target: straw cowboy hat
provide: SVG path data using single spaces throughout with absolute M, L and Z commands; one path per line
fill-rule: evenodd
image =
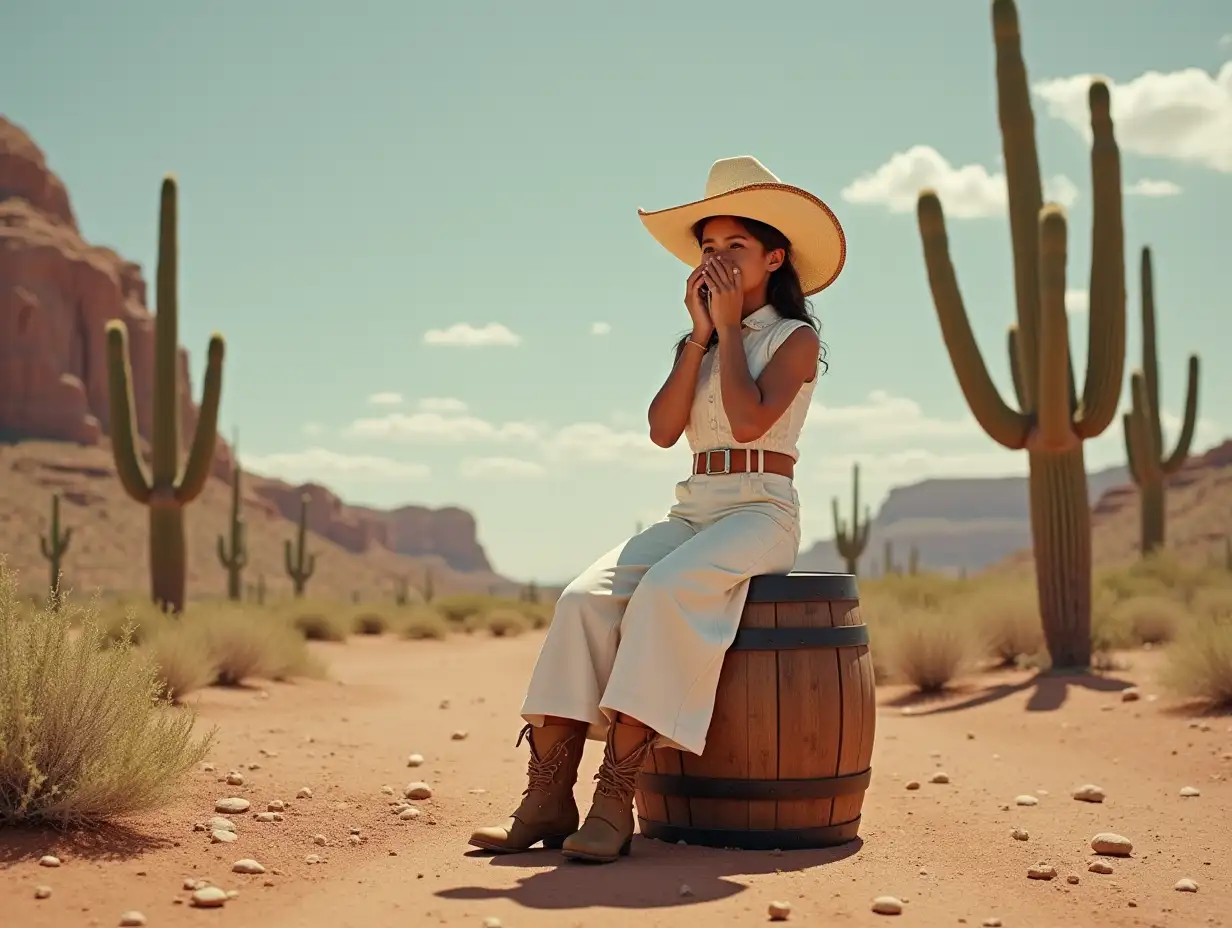
M 845 235 L 839 222 L 829 207 L 814 195 L 800 188 L 783 183 L 753 156 L 739 156 L 716 161 L 710 169 L 703 198 L 683 205 L 655 211 L 639 210 L 639 217 L 652 236 L 670 252 L 691 267 L 696 267 L 702 260 L 701 250 L 691 230 L 698 221 L 709 217 L 725 215 L 754 219 L 775 227 L 791 241 L 792 262 L 798 272 L 805 296 L 817 293 L 834 282 L 844 265 L 846 254 Z

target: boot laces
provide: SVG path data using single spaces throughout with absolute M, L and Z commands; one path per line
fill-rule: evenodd
M 654 745 L 655 737 L 649 734 L 644 742 L 631 750 L 623 759 L 615 760 L 613 742 L 609 741 L 606 747 L 603 762 L 595 776 L 597 783 L 596 791 L 600 794 L 626 802 L 633 797 L 636 789 L 637 777 L 648 753 Z
M 528 786 L 523 792 L 524 797 L 533 791 L 550 792 L 555 782 L 556 775 L 564 759 L 567 748 L 567 738 L 557 741 L 543 758 L 539 756 L 531 734 L 532 726 L 528 723 L 522 730 L 515 745 L 519 746 L 524 738 L 528 738 L 530 749 L 530 757 L 527 770 L 528 778 Z

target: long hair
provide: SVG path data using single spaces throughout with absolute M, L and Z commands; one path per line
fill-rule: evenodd
M 804 321 L 820 334 L 820 323 L 812 312 L 809 300 L 804 296 L 799 276 L 792 262 L 792 250 L 790 240 L 778 229 L 766 223 L 750 218 L 731 216 L 737 222 L 768 251 L 783 248 L 785 255 L 783 263 L 770 275 L 767 286 L 767 300 L 782 317 Z M 695 224 L 692 231 L 700 246 L 706 223 L 717 217 L 706 217 Z M 819 355 L 820 373 L 824 374 L 828 369 L 826 345 L 822 342 Z M 678 359 L 689 337 L 687 332 L 676 343 L 675 352 Z M 713 349 L 718 344 L 718 335 L 716 330 L 711 335 L 706 351 Z

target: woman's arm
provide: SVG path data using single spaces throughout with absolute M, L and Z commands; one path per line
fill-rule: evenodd
M 659 447 L 670 448 L 677 442 L 687 425 L 696 390 L 700 367 L 705 354 L 697 345 L 686 342 L 682 346 L 675 363 L 665 382 L 651 403 L 648 412 L 651 440 Z M 696 332 L 690 337 L 694 342 L 705 345 L 710 336 L 708 332 L 702 338 Z
M 740 326 L 725 326 L 719 329 L 719 347 L 720 381 L 723 405 L 731 426 L 733 439 L 742 444 L 754 441 L 762 436 L 783 414 L 804 384 L 816 374 L 821 342 L 817 332 L 809 326 L 799 326 L 776 351 L 756 382 L 751 376 L 745 354 Z

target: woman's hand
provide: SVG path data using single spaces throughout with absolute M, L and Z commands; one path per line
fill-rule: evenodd
M 710 313 L 699 291 L 706 282 L 703 273 L 706 267 L 706 260 L 689 275 L 686 287 L 685 304 L 693 324 L 693 338 L 702 345 L 707 345 L 714 328 Z
M 709 314 L 714 326 L 720 329 L 727 327 L 739 327 L 742 321 L 743 307 L 743 293 L 738 266 L 719 255 L 712 255 L 703 265 L 703 277 L 710 292 L 709 305 Z

